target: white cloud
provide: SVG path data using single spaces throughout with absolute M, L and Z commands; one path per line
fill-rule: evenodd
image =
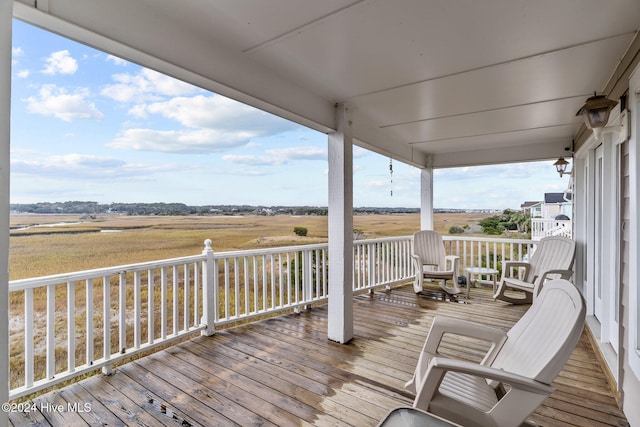
M 119 159 L 88 154 L 73 153 L 61 155 L 46 153 L 20 152 L 22 153 L 12 153 L 11 166 L 12 174 L 19 176 L 32 176 L 41 178 L 72 179 L 83 179 L 100 181 L 135 177 L 145 179 L 156 173 L 163 173 L 181 170 L 184 168 L 175 165 L 165 164 L 161 165 L 133 164 Z
M 314 146 L 304 146 L 300 147 L 290 147 L 266 150 L 267 153 L 274 157 L 276 157 L 285 161 L 298 160 L 327 160 L 327 150 L 328 149 Z
M 43 86 L 40 89 L 38 97 L 30 97 L 26 99 L 28 112 L 35 114 L 40 114 L 46 116 L 52 116 L 68 122 L 77 119 L 101 120 L 104 116 L 93 103 L 87 100 L 90 95 L 89 89 L 83 88 L 76 89 L 74 93 L 68 93 L 66 89 L 52 84 Z
M 136 118 L 140 119 L 144 119 L 148 117 L 145 104 L 140 104 L 133 106 L 128 112 L 128 114 Z
M 164 102 L 155 102 L 146 106 L 145 111 L 154 114 L 160 114 L 168 118 L 175 120 L 185 126 L 193 128 L 207 128 L 227 131 L 231 130 L 249 133 L 255 136 L 263 136 L 277 134 L 294 128 L 292 123 L 265 112 L 219 95 L 198 95 L 191 97 L 176 97 Z
M 28 70 L 22 70 L 16 73 L 17 77 L 22 78 L 26 78 L 30 75 L 30 71 Z
M 106 146 L 119 149 L 173 153 L 204 153 L 217 152 L 244 145 L 248 142 L 247 136 L 240 133 L 225 133 L 207 129 L 180 131 L 174 130 L 164 131 L 149 129 L 127 129 Z
M 18 62 L 17 58 L 24 55 L 24 51 L 23 50 L 21 47 L 13 47 L 12 50 L 12 65 L 16 65 Z
M 77 71 L 78 67 L 77 61 L 71 56 L 68 50 L 63 50 L 61 51 L 53 52 L 45 61 L 46 63 L 45 67 L 42 71 L 42 73 L 51 75 L 62 74 L 73 74 Z
M 199 90 L 194 86 L 157 72 L 147 69 L 142 69 L 136 74 L 115 74 L 111 77 L 116 83 L 104 87 L 101 92 L 102 95 L 121 103 L 159 101 L 165 97 L 180 96 L 191 94 Z
M 129 63 L 127 61 L 121 58 L 108 54 L 105 60 L 113 62 L 115 65 L 120 66 L 125 66 Z
M 285 164 L 297 160 L 327 160 L 327 150 L 319 147 L 311 146 L 305 146 L 303 147 L 290 147 L 265 150 L 266 155 L 237 155 L 231 154 L 222 156 L 222 160 L 237 164 L 257 166 L 275 166 Z
M 258 166 L 269 166 L 273 165 L 278 164 L 277 160 L 271 157 L 266 156 L 246 155 L 238 155 L 231 154 L 222 156 L 222 159 L 229 162 L 237 164 L 245 165 Z

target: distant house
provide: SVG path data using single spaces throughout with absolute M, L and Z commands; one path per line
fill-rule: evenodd
M 572 236 L 572 224 L 571 220 L 572 214 L 572 193 L 545 193 L 543 202 L 526 202 L 522 205 L 524 210 L 525 203 L 533 203 L 528 206 L 531 217 L 532 240 L 538 240 L 546 236 L 555 235 Z
M 572 197 L 572 193 L 545 193 L 545 199 L 542 208 L 542 218 L 555 218 L 559 215 L 564 215 L 570 218 L 571 217 Z
M 542 217 L 542 201 L 528 201 L 521 204 L 521 209 L 525 214 L 529 214 L 532 218 L 537 217 Z

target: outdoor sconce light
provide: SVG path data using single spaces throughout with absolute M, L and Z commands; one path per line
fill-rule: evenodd
M 554 164 L 555 167 L 561 178 L 564 174 L 571 174 L 571 171 L 567 171 L 567 166 L 570 164 L 562 157 L 560 157 Z
M 585 103 L 576 114 L 576 116 L 583 116 L 585 123 L 589 129 L 593 129 L 605 127 L 608 121 L 610 112 L 618 103 L 609 99 L 604 95 L 596 95 L 594 91 L 594 96 L 588 98 Z
M 620 133 L 624 132 L 626 128 L 622 125 L 612 126 L 606 126 L 608 122 L 611 110 L 618 104 L 617 102 L 609 99 L 604 95 L 598 95 L 594 92 L 593 96 L 588 98 L 583 106 L 577 111 L 576 116 L 582 116 L 587 127 L 593 131 L 596 140 L 600 140 L 604 129 Z M 624 123 L 625 116 L 621 113 L 621 123 Z M 559 167 L 557 166 L 558 171 L 560 171 Z M 564 159 L 560 158 L 559 161 Z

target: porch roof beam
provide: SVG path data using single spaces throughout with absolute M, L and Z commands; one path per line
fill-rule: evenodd
M 552 159 L 564 156 L 570 155 L 571 141 L 567 140 L 564 144 L 556 142 L 548 143 L 544 145 L 533 145 L 515 146 L 507 148 L 480 149 L 471 151 L 439 153 L 432 156 L 434 168 L 458 167 L 484 165 L 533 161 L 539 161 L 545 159 Z

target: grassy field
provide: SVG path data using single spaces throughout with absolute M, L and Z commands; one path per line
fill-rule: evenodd
M 132 216 L 106 215 L 91 219 L 81 219 L 81 215 L 11 215 L 10 258 L 10 280 L 178 257 L 197 254 L 203 249 L 204 239 L 212 239 L 214 251 L 223 251 L 318 243 L 327 241 L 328 230 L 327 217 L 319 216 Z M 418 214 L 400 214 L 396 215 L 364 215 L 354 217 L 354 228 L 366 238 L 409 235 L 418 230 L 420 222 Z M 451 213 L 447 214 L 436 214 L 434 220 L 436 230 L 446 234 L 452 225 L 472 225 L 489 215 L 478 213 Z M 296 236 L 293 231 L 296 226 L 308 228 L 308 235 L 304 237 Z

